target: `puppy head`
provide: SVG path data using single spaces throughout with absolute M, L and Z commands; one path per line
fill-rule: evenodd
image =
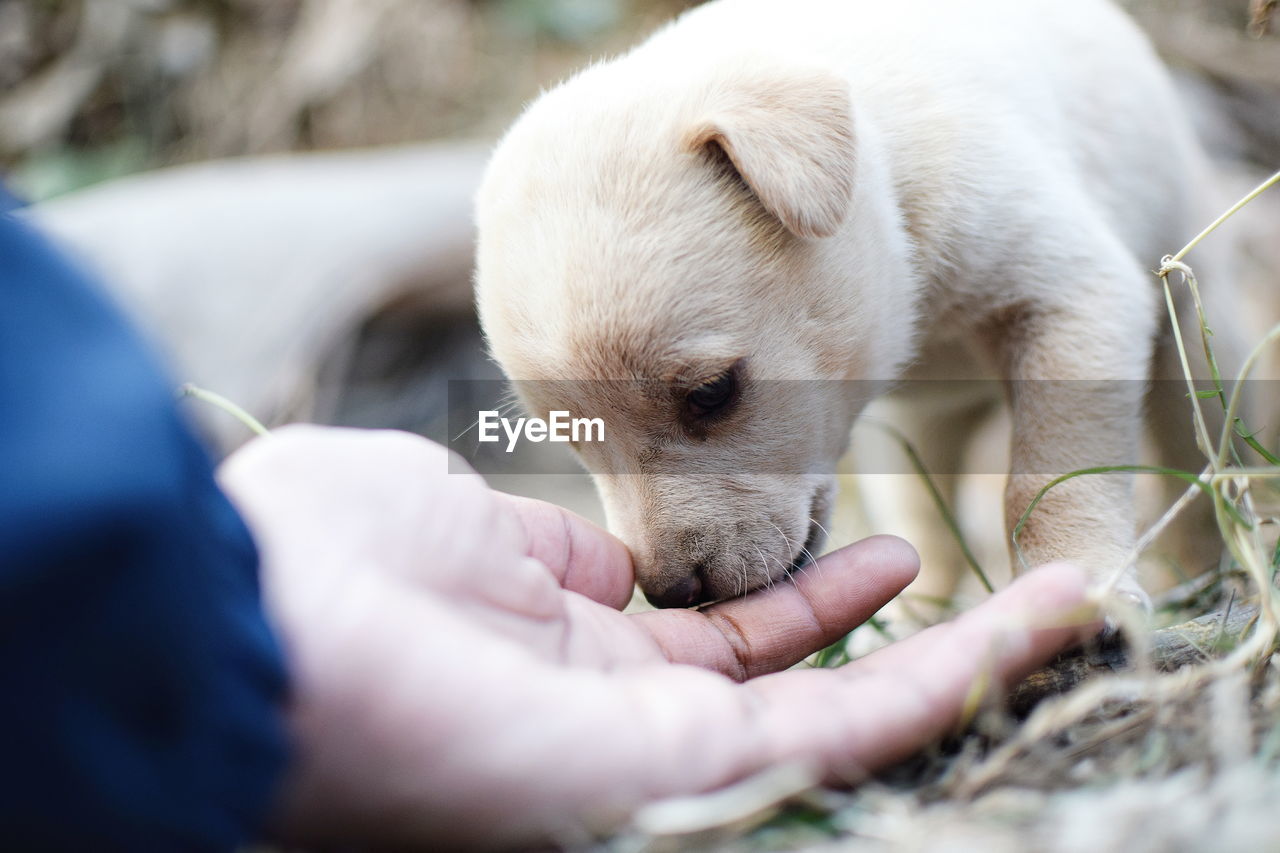
M 683 606 L 743 593 L 800 566 L 820 545 L 833 491 L 832 472 L 862 401 L 847 379 L 869 376 L 895 356 L 885 344 L 884 311 L 894 301 L 866 293 L 850 276 L 883 274 L 875 222 L 858 220 L 859 153 L 847 85 L 830 74 L 750 63 L 670 76 L 626 59 L 590 70 L 546 95 L 529 109 L 496 150 L 478 198 L 477 302 L 493 355 L 516 382 L 526 406 L 539 415 L 555 409 L 604 420 L 606 441 L 576 447 L 597 482 L 612 529 L 632 548 L 641 589 L 658 606 Z

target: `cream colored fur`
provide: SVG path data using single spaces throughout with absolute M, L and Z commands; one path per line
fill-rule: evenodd
M 579 449 L 599 484 L 611 526 L 632 547 L 642 589 L 669 605 L 671 590 L 696 574 L 700 600 L 737 594 L 780 578 L 830 507 L 833 468 L 866 401 L 862 382 L 768 384 L 782 379 L 898 380 L 939 374 L 1008 378 L 1118 380 L 1082 402 L 1058 384 L 1029 382 L 1012 385 L 1013 470 L 1005 497 L 1010 523 L 1050 476 L 1098 460 L 1137 459 L 1145 378 L 1151 373 L 1160 317 L 1154 266 L 1193 233 L 1207 211 L 1198 198 L 1202 158 L 1163 69 L 1137 27 L 1106 1 L 920 0 L 720 0 L 693 10 L 622 58 L 591 67 L 536 100 L 497 147 L 478 197 L 478 303 L 492 352 L 513 379 L 662 380 L 688 388 L 742 360 L 744 396 L 724 425 L 692 436 L 679 425 L 679 400 L 613 382 L 523 386 L 527 406 L 606 417 L 608 442 Z M 1070 558 L 1105 578 L 1123 561 L 1134 539 L 1131 477 L 1077 479 L 1050 493 L 1021 537 L 1028 563 Z M 1131 598 L 1146 598 L 1130 573 L 1118 587 Z

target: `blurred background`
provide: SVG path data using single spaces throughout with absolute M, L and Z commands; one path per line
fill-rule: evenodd
M 461 138 L 491 140 L 512 120 L 523 103 L 588 60 L 614 54 L 694 2 L 687 0 L 0 0 L 0 160 L 11 182 L 36 201 L 127 173 L 213 158 Z M 1280 119 L 1271 100 L 1280 84 L 1280 61 L 1274 39 L 1247 38 L 1250 0 L 1129 0 L 1125 4 L 1138 16 L 1174 66 L 1197 73 L 1222 100 L 1236 126 L 1222 128 L 1221 141 L 1243 128 L 1233 147 L 1255 156 L 1272 156 Z
M 101 275 L 171 361 L 177 383 L 189 381 L 223 394 L 269 424 L 299 420 L 408 429 L 445 440 L 450 380 L 498 379 L 485 356 L 470 304 L 470 200 L 490 146 L 528 100 L 587 61 L 618 52 L 691 3 L 680 0 L 0 0 L 0 167 L 12 192 L 34 203 L 30 214 Z M 1261 172 L 1280 166 L 1280 39 L 1249 34 L 1250 0 L 1133 0 L 1128 4 L 1172 66 L 1221 170 L 1224 205 Z M 515 472 L 497 486 L 550 498 L 599 519 L 586 478 L 564 475 L 533 478 Z M 1274 210 L 1232 227 L 1256 270 L 1279 269 L 1280 217 Z M 249 432 L 219 411 L 197 404 L 191 409 L 222 453 L 247 439 Z M 853 510 L 834 531 L 838 541 L 852 537 Z
M 33 215 L 104 277 L 172 361 L 177 381 L 193 382 L 230 398 L 269 425 L 298 420 L 407 429 L 446 440 L 449 381 L 500 377 L 484 355 L 470 300 L 470 200 L 490 147 L 524 103 L 592 57 L 616 52 L 681 8 L 680 0 L 0 0 L 0 162 L 10 191 L 36 204 Z M 503 487 L 555 499 L 600 518 L 585 477 L 560 476 L 506 480 Z M 191 410 L 223 453 L 250 437 L 246 429 L 220 412 L 195 403 Z M 466 400 L 471 407 L 496 404 L 495 383 L 474 385 L 491 398 Z M 373 149 L 335 157 L 284 155 Z

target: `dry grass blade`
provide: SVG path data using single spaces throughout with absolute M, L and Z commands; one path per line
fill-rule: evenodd
M 1156 631 L 1150 643 L 1149 660 L 1157 670 L 1168 672 L 1212 659 L 1214 652 L 1234 647 L 1253 625 L 1259 614 L 1257 605 L 1231 607 Z M 1016 688 L 1009 698 L 1009 710 L 1020 715 L 1027 713 L 1043 699 L 1069 691 L 1090 678 L 1124 670 L 1132 665 L 1132 653 L 1119 635 L 1093 647 L 1077 649 L 1065 653 L 1048 666 L 1034 673 Z
M 1252 34 L 1260 37 L 1270 32 L 1271 19 L 1275 8 L 1278 4 L 1278 0 L 1250 0 L 1250 18 L 1249 29 Z

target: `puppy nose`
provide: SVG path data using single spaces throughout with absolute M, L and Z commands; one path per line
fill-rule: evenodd
M 690 574 L 674 583 L 663 591 L 655 593 L 646 592 L 645 597 L 655 608 L 687 608 L 699 603 L 702 590 L 702 582 L 696 574 Z

